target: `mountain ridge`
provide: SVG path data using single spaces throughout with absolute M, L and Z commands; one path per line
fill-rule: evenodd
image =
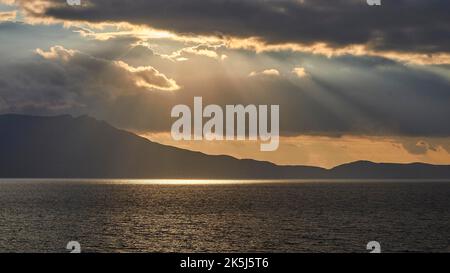
M 128 131 L 115 128 L 107 123 L 88 116 L 73 117 L 69 115 L 53 116 L 32 116 L 13 114 L 0 115 L 0 178 L 125 178 L 196 179 L 348 179 L 409 179 L 413 178 L 424 179 L 450 179 L 450 165 L 434 165 L 423 163 L 398 164 L 394 163 L 375 163 L 367 161 L 358 161 L 341 165 L 331 169 L 308 166 L 282 166 L 269 162 L 250 159 L 238 159 L 225 155 L 210 155 L 156 143 Z

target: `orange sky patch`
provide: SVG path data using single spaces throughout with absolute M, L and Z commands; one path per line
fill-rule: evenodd
M 207 154 L 216 155 L 226 154 L 238 158 L 249 158 L 267 161 L 282 165 L 308 165 L 329 168 L 342 164 L 359 160 L 367 160 L 375 162 L 396 163 L 401 163 L 422 162 L 434 164 L 450 164 L 450 153 L 440 145 L 433 149 L 429 149 L 422 153 L 413 153 L 407 150 L 402 143 L 402 138 L 378 137 L 345 136 L 337 138 L 318 136 L 281 137 L 279 150 L 272 152 L 261 152 L 259 148 L 259 142 L 241 141 L 173 141 L 169 133 L 141 133 L 140 135 L 156 142 L 191 150 L 203 152 Z

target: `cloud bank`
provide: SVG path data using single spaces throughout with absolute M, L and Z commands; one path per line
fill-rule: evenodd
M 51 18 L 72 21 L 86 21 L 95 23 L 108 22 L 125 22 L 173 31 L 178 33 L 202 35 L 226 35 L 244 38 L 251 37 L 258 37 L 269 43 L 294 43 L 311 44 L 322 42 L 337 47 L 359 44 L 368 45 L 370 49 L 381 50 L 433 53 L 450 51 L 450 24 L 448 17 L 450 2 L 445 0 L 407 0 L 385 1 L 380 9 L 369 6 L 362 0 L 339 0 L 335 1 L 323 0 L 251 0 L 247 1 L 233 0 L 217 0 L 213 1 L 199 0 L 186 1 L 182 0 L 91 0 L 81 8 L 69 6 L 57 0 L 15 0 L 16 4 L 20 5 L 27 14 L 36 18 Z

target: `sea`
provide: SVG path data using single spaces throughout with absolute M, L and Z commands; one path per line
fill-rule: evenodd
M 57 179 L 23 180 L 0 180 L 0 252 L 67 253 L 67 243 L 74 241 L 78 243 L 82 252 L 132 252 L 194 253 L 201 252 L 240 253 L 245 252 L 260 253 L 320 253 L 324 252 L 341 253 L 368 253 L 367 243 L 376 241 L 383 252 L 450 252 L 450 181 L 382 180 L 285 180 L 279 181 L 245 180 L 99 180 L 91 179 L 77 180 Z

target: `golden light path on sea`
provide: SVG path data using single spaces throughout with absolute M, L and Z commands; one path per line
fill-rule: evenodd
M 125 179 L 121 180 L 103 180 L 107 183 L 110 182 L 114 184 L 127 184 L 150 185 L 225 185 L 248 184 L 260 184 L 284 182 L 291 181 L 289 180 L 257 180 L 227 179 L 168 179 Z

